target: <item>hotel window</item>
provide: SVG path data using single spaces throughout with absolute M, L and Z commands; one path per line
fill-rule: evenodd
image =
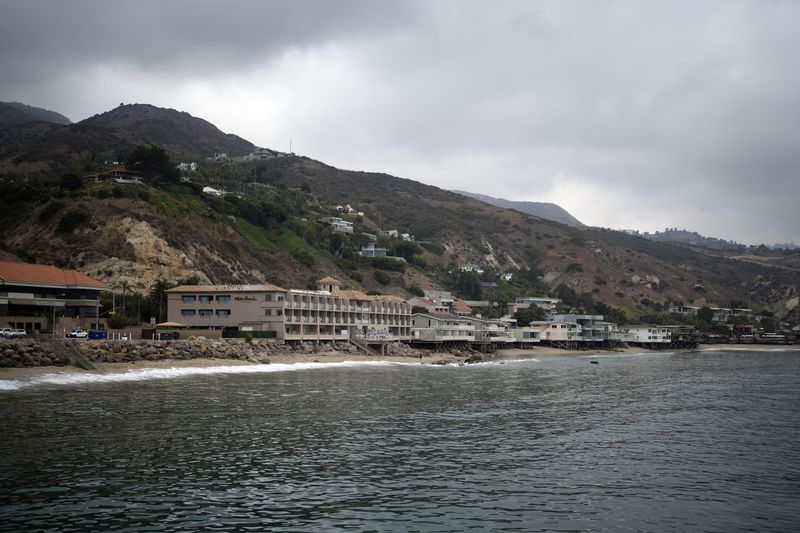
M 225 318 L 230 316 L 231 312 L 230 310 L 221 309 L 217 309 L 219 310 L 216 310 L 216 316 Z
M 199 316 L 202 317 L 212 317 L 213 315 L 213 311 L 211 310 L 201 310 L 203 309 L 199 310 Z
M 231 296 L 229 295 L 217 295 L 216 297 L 216 301 L 223 304 L 230 303 Z
M 184 317 L 192 317 L 196 315 L 196 311 L 192 309 L 183 309 L 181 312 L 181 316 Z
M 208 304 L 213 303 L 213 295 L 200 295 L 199 298 L 199 302 L 202 304 Z
M 272 314 L 272 309 L 265 309 L 265 316 L 271 316 Z
M 186 304 L 190 304 L 195 302 L 196 300 L 196 296 L 192 295 L 183 295 L 182 298 L 182 303 Z

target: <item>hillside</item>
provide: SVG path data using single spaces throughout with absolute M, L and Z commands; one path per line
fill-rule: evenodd
M 301 156 L 222 166 L 207 162 L 185 182 L 123 185 L 61 179 L 70 167 L 53 165 L 68 154 L 47 149 L 84 143 L 89 137 L 97 150 L 112 150 L 124 138 L 135 138 L 122 124 L 129 121 L 133 130 L 158 116 L 189 151 L 203 151 L 215 130 L 199 133 L 184 129 L 198 123 L 170 110 L 151 111 L 148 106 L 126 106 L 113 111 L 114 116 L 69 126 L 52 127 L 40 135 L 59 142 L 48 144 L 29 143 L 32 165 L 46 161 L 50 169 L 21 176 L 20 166 L 0 179 L 0 220 L 5 228 L 0 249 L 21 259 L 74 267 L 118 287 L 123 282 L 134 291 L 147 292 L 159 279 L 175 283 L 187 279 L 215 283 L 249 283 L 265 281 L 288 287 L 306 287 L 312 279 L 334 274 L 352 288 L 408 296 L 408 287 L 460 289 L 457 266 L 474 263 L 485 269 L 484 280 L 498 285 L 482 289 L 482 298 L 510 302 L 517 295 L 545 292 L 571 296 L 587 311 L 602 303 L 637 317 L 668 301 L 726 306 L 733 301 L 783 314 L 797 305 L 800 275 L 793 270 L 711 254 L 614 231 L 572 227 L 514 210 L 500 208 L 449 191 L 384 174 L 341 170 Z M 372 261 L 355 253 L 370 241 L 363 233 L 378 235 L 378 245 L 407 258 L 408 263 Z M 353 235 L 336 233 L 320 219 L 337 215 L 354 223 Z M 413 234 L 418 242 L 410 244 L 379 235 L 390 228 Z M 221 197 L 201 193 L 205 184 L 238 193 Z M 348 204 L 363 215 L 338 213 L 336 207 Z M 498 273 L 512 273 L 512 282 L 497 280 Z
M 453 192 L 476 199 L 495 206 L 509 209 L 513 209 L 542 218 L 558 222 L 575 227 L 582 227 L 585 225 L 564 209 L 556 204 L 545 202 L 513 201 L 465 191 L 455 190 Z
M 79 165 L 86 170 L 97 169 L 105 160 L 118 160 L 137 145 L 155 144 L 163 147 L 173 158 L 198 160 L 219 153 L 234 155 L 247 154 L 255 148 L 253 144 L 235 135 L 224 133 L 207 121 L 179 111 L 142 104 L 120 105 L 112 110 L 69 125 L 39 122 L 24 123 L 0 130 L 0 173 L 15 174 L 37 172 L 56 172 Z
M 56 112 L 41 108 L 31 106 L 16 102 L 0 102 L 0 129 L 32 122 L 39 121 L 65 125 L 72 123 L 68 118 Z

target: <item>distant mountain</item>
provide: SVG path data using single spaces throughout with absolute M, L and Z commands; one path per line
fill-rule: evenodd
M 110 111 L 89 118 L 79 123 L 84 126 L 109 131 L 133 145 L 144 144 L 156 144 L 161 146 L 170 154 L 176 156 L 185 156 L 192 155 L 196 157 L 210 156 L 216 153 L 225 153 L 229 155 L 245 155 L 257 148 L 251 142 L 232 134 L 225 134 L 208 121 L 193 116 L 188 113 L 144 104 L 129 104 L 120 106 Z
M 64 125 L 73 123 L 68 118 L 56 112 L 41 108 L 31 106 L 17 102 L 0 102 L 0 129 L 36 121 L 41 121 Z
M 0 129 L 0 172 L 25 172 L 53 170 L 61 170 L 72 165 L 77 160 L 89 160 L 91 165 L 121 158 L 137 145 L 155 144 L 163 147 L 172 158 L 179 159 L 199 159 L 218 153 L 225 153 L 230 156 L 248 154 L 256 148 L 252 143 L 235 135 L 224 133 L 207 121 L 172 109 L 166 109 L 144 104 L 120 105 L 110 111 L 89 118 L 74 124 L 66 125 L 42 122 L 28 122 Z
M 653 233 L 646 232 L 642 233 L 635 230 L 627 230 L 626 232 L 630 234 L 638 235 L 647 239 L 660 242 L 665 242 L 703 247 L 715 250 L 727 250 L 731 251 L 736 250 L 743 250 L 747 247 L 734 241 L 728 241 L 717 238 L 704 236 L 696 232 L 692 232 L 684 229 L 671 228 L 667 228 L 662 232 L 657 231 Z
M 453 192 L 482 201 L 494 206 L 515 210 L 571 226 L 576 227 L 584 227 L 584 224 L 579 221 L 568 212 L 556 204 L 542 202 L 512 201 L 480 194 L 457 190 L 453 190 Z

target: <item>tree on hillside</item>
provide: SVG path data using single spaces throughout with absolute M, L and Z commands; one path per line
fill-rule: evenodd
M 532 306 L 526 309 L 519 309 L 513 316 L 517 321 L 517 325 L 523 326 L 527 325 L 534 321 L 541 321 L 546 319 L 546 312 L 541 308 L 537 306 Z
M 141 172 L 143 176 L 151 180 L 167 182 L 168 183 L 177 183 L 180 178 L 180 173 L 175 164 L 168 156 L 163 148 L 157 145 L 152 145 L 146 146 L 140 145 L 127 155 L 127 165 L 130 170 Z
M 83 185 L 83 181 L 77 174 L 73 173 L 67 173 L 62 176 L 60 182 L 60 190 L 63 191 L 67 190 L 72 191 L 80 189 Z
M 451 286 L 464 298 L 472 300 L 480 300 L 482 296 L 482 288 L 479 276 L 474 272 L 470 272 L 459 270 L 455 270 L 451 275 Z
M 713 310 L 709 306 L 704 306 L 698 310 L 697 315 L 697 319 L 708 324 L 711 324 L 714 314 Z

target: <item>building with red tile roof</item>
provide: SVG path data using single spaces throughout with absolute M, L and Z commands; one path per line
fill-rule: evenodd
M 69 323 L 92 327 L 96 321 L 99 293 L 110 289 L 107 284 L 74 270 L 61 269 L 55 266 L 15 262 L 0 261 L 0 325 L 29 330 L 52 331 L 55 321 L 59 317 L 70 317 Z

